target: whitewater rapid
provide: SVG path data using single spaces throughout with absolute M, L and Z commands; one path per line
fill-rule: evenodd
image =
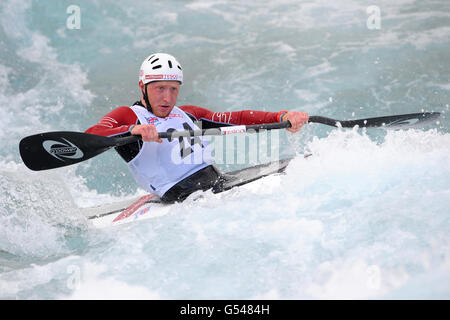
M 306 147 L 312 156 L 305 158 L 299 155 L 289 165 L 285 174 L 273 176 L 221 194 L 206 192 L 203 198 L 173 205 L 167 215 L 150 220 L 99 231 L 92 228 L 80 209 L 84 203 L 73 204 L 69 188 L 61 184 L 54 192 L 59 177 L 46 176 L 46 182 L 22 177 L 23 181 L 2 178 L 2 186 L 18 189 L 9 214 L 2 212 L 2 248 L 11 258 L 0 276 L 3 298 L 124 298 L 203 299 L 212 298 L 241 299 L 428 298 L 437 298 L 448 295 L 448 278 L 450 263 L 448 240 L 449 226 L 450 135 L 431 130 L 426 132 L 412 130 L 389 132 L 382 143 L 373 142 L 367 135 L 356 130 L 334 130 L 328 137 L 312 140 Z M 22 197 L 25 189 L 30 194 L 43 193 L 30 208 L 29 198 Z M 430 291 L 410 290 L 431 285 Z M 93 196 L 86 189 L 79 199 Z
M 0 4 L 0 185 L 0 299 L 415 299 L 450 299 L 450 124 L 449 120 L 450 84 L 448 1 L 428 3 L 380 1 L 381 29 L 367 29 L 367 4 L 349 0 L 336 4 L 325 1 L 292 1 L 241 3 L 230 1 L 189 1 L 99 3 L 90 1 L 77 1 L 81 9 L 81 28 L 73 31 L 66 26 L 68 2 L 3 0 Z M 84 131 L 116 106 L 132 104 L 138 98 L 137 71 L 142 59 L 152 52 L 173 53 L 184 67 L 185 79 L 177 105 L 193 104 L 219 111 L 250 109 L 270 111 L 295 110 L 342 120 L 426 111 L 442 112 L 439 121 L 415 130 L 344 129 L 309 123 L 297 135 L 280 130 L 278 150 L 280 158 L 295 157 L 284 172 L 220 194 L 206 193 L 172 206 L 165 216 L 107 230 L 92 229 L 82 209 L 145 195 L 129 175 L 125 162 L 112 150 L 75 166 L 40 172 L 29 171 L 20 159 L 18 144 L 24 136 L 47 131 Z M 219 164 L 224 171 L 238 169 L 236 163 Z

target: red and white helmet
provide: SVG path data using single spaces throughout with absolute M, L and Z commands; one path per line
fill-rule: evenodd
M 183 74 L 181 66 L 177 60 L 171 55 L 164 53 L 156 53 L 147 57 L 144 61 L 141 66 L 139 75 L 139 79 L 144 85 L 151 82 L 158 81 L 166 81 L 170 80 L 179 81 L 181 85 L 183 81 Z

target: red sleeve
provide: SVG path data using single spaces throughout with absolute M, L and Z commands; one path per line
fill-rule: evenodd
M 137 124 L 137 117 L 130 107 L 123 106 L 119 107 L 105 115 L 100 121 L 100 122 L 85 131 L 87 133 L 100 135 L 105 136 L 111 136 L 120 134 L 128 132 L 131 125 Z
M 249 110 L 230 112 L 213 112 L 207 109 L 196 106 L 190 105 L 186 105 L 179 107 L 184 111 L 194 116 L 198 120 L 204 119 L 219 123 L 237 125 L 249 125 L 267 123 L 274 123 L 280 121 L 279 117 L 282 112 L 275 112 L 255 111 Z

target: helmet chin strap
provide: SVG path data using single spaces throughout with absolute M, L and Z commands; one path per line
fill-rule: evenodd
M 144 88 L 143 93 L 144 100 L 148 111 L 152 113 L 153 113 L 150 103 L 148 99 L 147 92 L 147 87 L 148 83 L 146 83 Z

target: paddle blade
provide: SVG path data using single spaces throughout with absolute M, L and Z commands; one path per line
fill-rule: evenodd
M 308 122 L 315 122 L 337 127 L 339 123 L 342 128 L 352 128 L 355 126 L 371 128 L 377 127 L 389 129 L 418 128 L 434 121 L 440 116 L 440 112 L 426 112 L 424 113 L 417 113 L 397 115 L 354 120 L 339 120 L 318 116 L 311 116 Z
M 26 137 L 21 140 L 19 146 L 20 154 L 23 161 L 28 168 L 35 171 L 57 168 L 70 165 L 84 161 L 97 155 L 109 149 L 114 146 L 113 139 L 97 135 L 75 132 L 47 132 Z
M 374 118 L 370 118 L 360 121 L 355 124 L 350 121 L 347 121 L 349 126 L 359 125 L 361 127 L 383 127 L 391 129 L 412 128 L 416 127 L 417 128 L 436 120 L 441 114 L 437 112 L 429 112 L 427 113 L 419 113 L 389 116 Z

